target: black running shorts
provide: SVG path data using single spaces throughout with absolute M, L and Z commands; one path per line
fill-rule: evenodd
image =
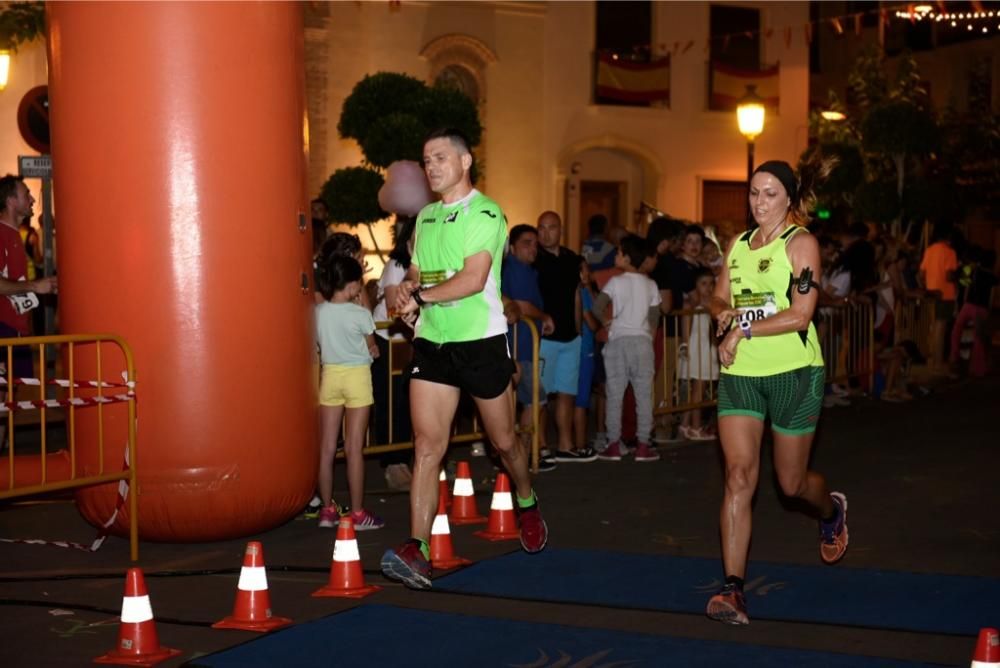
M 420 380 L 453 386 L 467 392 L 475 398 L 492 399 L 502 394 L 509 386 L 515 367 L 508 350 L 506 335 L 502 334 L 484 339 L 462 342 L 439 344 L 420 338 L 414 339 L 412 361 L 406 373 L 412 380 Z

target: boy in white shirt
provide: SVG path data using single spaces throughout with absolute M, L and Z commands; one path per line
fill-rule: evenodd
M 627 386 L 631 382 L 636 399 L 638 446 L 635 451 L 635 461 L 640 462 L 651 462 L 659 460 L 660 456 L 649 444 L 653 421 L 652 386 L 655 370 L 652 336 L 660 315 L 660 294 L 655 282 L 638 270 L 650 255 L 647 245 L 639 236 L 629 235 L 621 240 L 614 263 L 623 273 L 610 279 L 596 299 L 592 312 L 606 327 L 610 321 L 608 342 L 604 349 L 604 361 L 606 373 L 606 422 L 609 445 L 598 457 L 604 461 L 621 461 L 622 449 L 620 444 L 622 404 Z M 606 313 L 609 302 L 612 306 L 612 315 L 609 322 Z

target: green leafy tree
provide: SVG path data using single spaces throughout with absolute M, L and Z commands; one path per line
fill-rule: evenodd
M 362 78 L 345 101 L 337 127 L 341 137 L 356 140 L 363 154 L 363 166 L 337 170 L 322 187 L 320 196 L 326 203 L 332 221 L 353 226 L 365 224 L 374 240 L 370 225 L 388 215 L 378 207 L 377 194 L 384 181 L 381 171 L 397 160 L 421 161 L 424 137 L 432 130 L 441 127 L 454 127 L 463 132 L 474 147 L 481 141 L 482 129 L 475 103 L 457 89 L 446 87 L 430 87 L 416 78 L 401 73 L 381 72 Z
M 18 46 L 24 43 L 31 42 L 45 34 L 45 6 L 43 2 L 12 2 L 0 9 L 0 48 L 5 48 L 16 52 Z

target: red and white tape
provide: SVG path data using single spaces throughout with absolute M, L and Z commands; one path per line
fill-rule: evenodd
M 135 385 L 134 381 L 119 383 L 113 382 L 89 380 L 85 381 L 71 381 L 67 379 L 50 379 L 44 384 L 67 388 L 71 387 L 78 388 L 121 388 L 126 387 L 134 390 Z M 42 385 L 41 379 L 36 378 L 13 378 L 13 385 L 38 386 Z M 7 379 L 0 375 L 0 387 L 8 385 Z
M 43 408 L 78 407 L 125 402 L 134 399 L 135 395 L 130 393 L 107 396 L 99 396 L 83 398 L 77 397 L 62 399 L 32 400 L 12 401 L 0 403 L 0 414 L 9 411 L 18 411 L 33 410 Z
M 0 538 L 0 542 L 4 543 L 38 545 L 43 545 L 71 549 L 75 549 L 87 552 L 95 552 L 101 548 L 120 512 L 125 506 L 129 490 L 128 479 L 119 480 L 117 498 L 115 508 L 110 518 L 102 524 L 96 537 L 89 546 L 80 543 L 69 541 L 52 541 L 40 539 L 16 539 Z M 124 455 L 123 471 L 127 471 L 129 467 L 129 451 L 127 446 Z

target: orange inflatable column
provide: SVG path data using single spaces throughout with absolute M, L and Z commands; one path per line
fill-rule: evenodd
M 112 332 L 123 336 L 134 348 L 137 370 L 140 534 L 145 540 L 206 541 L 243 536 L 272 528 L 298 513 L 313 491 L 317 463 L 315 440 L 316 377 L 312 329 L 310 239 L 299 218 L 306 211 L 303 36 L 300 3 L 264 2 L 49 3 L 50 105 L 59 252 L 60 326 L 65 333 Z M 80 511 L 92 524 L 106 521 L 115 506 L 114 485 L 79 492 Z M 78 410 L 77 441 L 84 470 L 96 468 L 96 423 Z M 121 410 L 104 430 L 106 468 L 119 468 L 125 443 Z M 95 370 L 78 359 L 77 378 Z

